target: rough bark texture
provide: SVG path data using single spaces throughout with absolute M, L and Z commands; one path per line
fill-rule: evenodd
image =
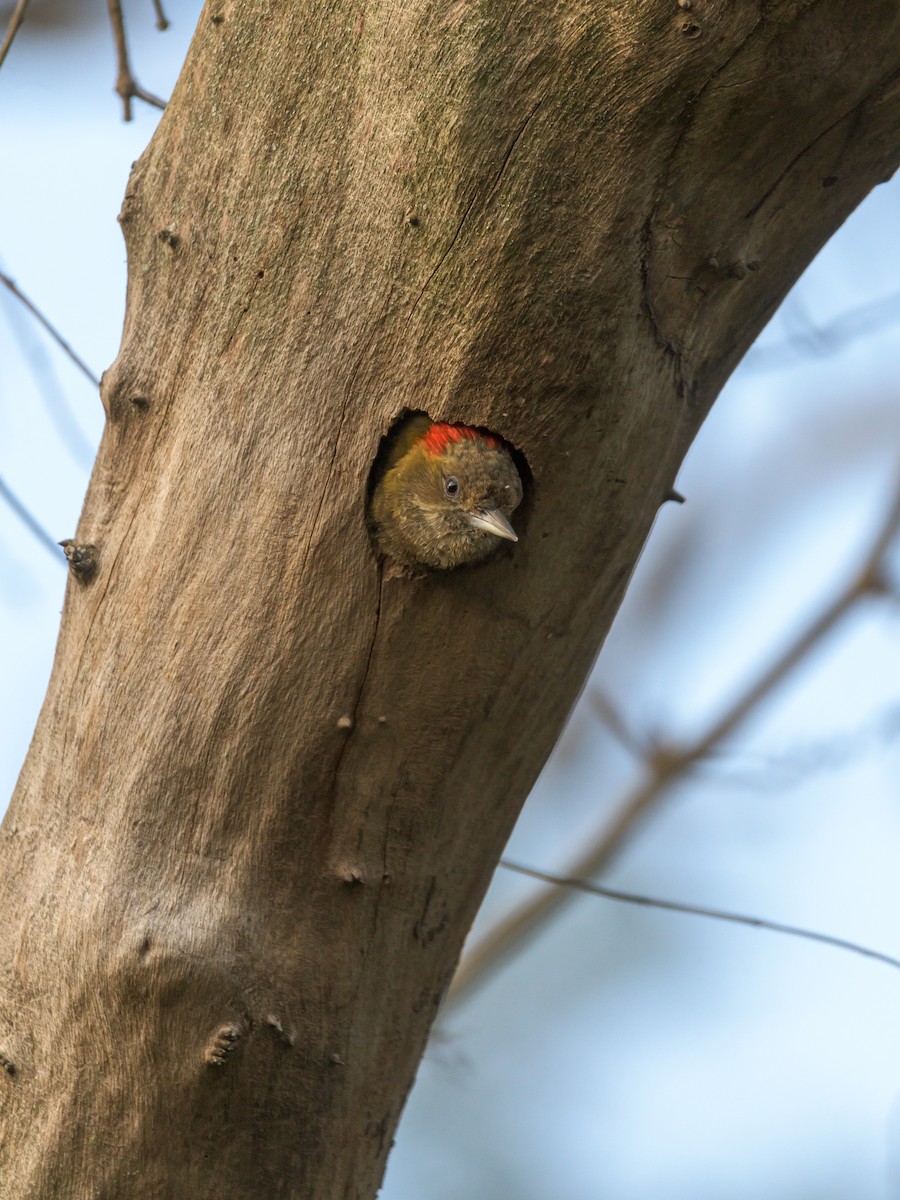
M 543 2 L 444 0 L 209 0 L 174 97 L 128 188 L 122 218 L 130 264 L 122 351 L 103 382 L 108 422 L 76 541 L 96 547 L 96 569 L 71 578 L 50 692 L 0 841 L 0 1120 L 0 1196 L 7 1200 L 367 1198 L 373 1195 L 439 999 L 504 841 L 597 652 L 658 505 L 717 390 L 799 272 L 865 193 L 895 167 L 900 143 L 900 10 L 894 0 Z M 495 429 L 525 454 L 534 480 L 521 544 L 483 568 L 409 580 L 377 566 L 364 521 L 367 476 L 384 431 L 407 408 Z

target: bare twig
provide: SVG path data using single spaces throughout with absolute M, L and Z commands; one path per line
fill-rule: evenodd
M 557 876 L 503 858 L 500 864 L 507 870 L 560 887 L 567 888 L 619 902 L 645 907 L 699 916 L 787 935 L 828 945 L 882 962 L 900 970 L 900 960 L 883 952 L 843 938 L 772 920 L 744 915 L 728 911 L 650 897 L 593 884 L 583 879 Z
M 7 27 L 6 33 L 0 46 L 0 66 L 2 66 L 14 39 L 24 19 L 25 12 L 29 0 L 18 0 Z
M 115 90 L 122 100 L 124 120 L 128 121 L 132 119 L 131 99 L 138 99 L 159 109 L 165 109 L 165 101 L 140 86 L 132 74 L 121 6 L 121 0 L 107 0 L 110 20 L 116 49 L 118 69 Z
M 0 477 L 0 496 L 19 519 L 42 545 L 49 551 L 58 562 L 64 563 L 64 559 L 60 554 L 58 545 L 40 524 L 27 507 Z
M 900 736 L 900 702 L 894 701 L 856 728 L 840 731 L 770 754 L 730 752 L 727 747 L 718 748 L 703 765 L 717 783 L 733 788 L 765 788 L 768 792 L 794 787 L 816 775 L 838 771 L 853 766 L 870 754 L 890 747 Z
M 152 0 L 152 2 L 156 18 L 156 28 L 161 31 L 166 31 L 169 27 L 170 23 L 166 17 L 162 5 L 161 0 Z
M 755 347 L 746 357 L 743 369 L 754 373 L 780 369 L 785 366 L 812 358 L 824 358 L 840 352 L 844 347 L 859 339 L 876 333 L 900 321 L 900 293 L 893 293 L 882 298 L 848 310 L 819 326 L 814 325 L 808 318 L 804 318 L 799 329 L 786 339 L 773 345 Z
M 626 751 L 639 761 L 644 759 L 652 750 L 652 742 L 648 739 L 643 741 L 634 734 L 623 715 L 608 697 L 598 690 L 591 690 L 587 696 L 596 716 Z
M 0 271 L 0 281 L 28 310 L 46 330 L 70 359 L 91 382 L 94 386 L 99 387 L 100 381 L 90 369 L 31 300 L 22 292 L 11 278 Z
M 826 608 L 701 737 L 683 747 L 659 745 L 649 758 L 647 776 L 618 807 L 612 819 L 564 877 L 587 880 L 609 865 L 644 817 L 660 798 L 761 704 L 799 663 L 805 660 L 863 595 L 884 592 L 883 559 L 900 523 L 900 492 L 896 493 L 863 564 Z M 455 1002 L 469 993 L 538 932 L 573 897 L 572 889 L 554 889 L 532 897 L 502 920 L 464 957 L 447 998 Z
M 12 332 L 23 358 L 30 368 L 38 391 L 50 419 L 68 453 L 83 468 L 89 468 L 93 460 L 94 452 L 92 445 L 83 432 L 57 376 L 51 356 L 41 334 L 30 326 L 30 317 L 19 311 L 18 305 L 4 305 Z

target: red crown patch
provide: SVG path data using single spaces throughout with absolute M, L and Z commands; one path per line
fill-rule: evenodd
M 476 429 L 461 424 L 441 423 L 434 423 L 422 437 L 421 442 L 429 453 L 437 456 L 446 452 L 450 445 L 467 439 L 475 441 L 481 441 L 494 448 L 500 448 L 501 444 L 497 438 L 482 433 Z

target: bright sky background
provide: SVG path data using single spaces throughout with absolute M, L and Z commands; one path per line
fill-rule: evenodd
M 768 933 L 579 897 L 531 949 L 439 1025 L 402 1123 L 383 1194 L 389 1200 L 848 1200 L 900 1198 L 900 970 Z M 813 264 L 762 338 L 771 358 L 753 352 L 718 402 L 678 478 L 688 503 L 662 510 L 629 594 L 585 693 L 513 836 L 509 856 L 545 869 L 562 871 L 635 777 L 635 765 L 598 722 L 589 701 L 592 689 L 611 697 L 637 735 L 695 735 L 834 593 L 863 552 L 900 472 L 900 319 L 847 345 L 772 368 L 771 349 L 860 305 L 900 294 L 900 182 L 876 190 Z M 810 926 L 900 955 L 900 755 L 900 623 L 895 602 L 865 602 L 715 761 L 672 794 L 603 881 L 639 892 Z M 0 266 L 34 299 L 99 375 L 116 354 L 124 303 L 124 246 L 115 220 L 130 167 L 154 129 L 157 113 L 137 104 L 132 125 L 121 123 L 105 5 L 59 6 L 75 22 L 25 27 L 0 75 Z M 73 533 L 103 417 L 98 397 L 15 301 L 0 289 L 0 473 L 56 540 Z M 0 505 L 0 798 L 14 785 L 47 684 L 66 572 Z M 136 74 L 145 86 L 163 95 L 171 89 L 199 7 L 194 0 L 169 5 L 170 32 L 154 32 L 150 3 L 127 6 Z M 489 895 L 478 929 L 540 885 L 500 872 Z

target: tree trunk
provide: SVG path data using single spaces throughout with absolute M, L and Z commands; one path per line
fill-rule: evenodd
M 130 265 L 122 351 L 103 381 L 107 424 L 76 541 L 92 549 L 73 564 L 50 691 L 0 839 L 0 1111 L 0 1195 L 6 1200 L 365 1198 L 373 1196 L 435 1012 L 502 846 L 598 651 L 658 506 L 721 384 L 813 253 L 900 156 L 900 9 L 895 2 L 647 0 L 641 3 L 306 0 L 209 0 L 172 102 L 130 181 L 121 218 Z M 489 427 L 526 457 L 531 479 L 519 546 L 478 568 L 410 578 L 376 562 L 365 523 L 366 482 L 382 436 L 406 409 Z

